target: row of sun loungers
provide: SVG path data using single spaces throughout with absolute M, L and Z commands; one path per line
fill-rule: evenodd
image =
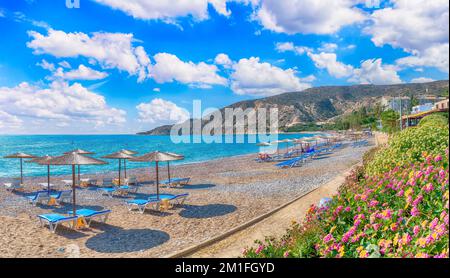
M 97 220 L 101 222 L 106 223 L 111 210 L 95 210 L 83 208 L 76 211 L 76 216 L 72 215 L 74 211 L 68 211 L 66 215 L 54 213 L 37 215 L 41 226 L 48 226 L 51 232 L 55 233 L 57 228 L 64 224 L 69 224 L 69 227 L 74 228 L 78 225 L 81 219 L 85 226 L 89 227 L 92 221 Z M 137 199 L 125 201 L 125 205 L 129 211 L 137 210 L 138 212 L 143 213 L 148 209 L 159 211 L 163 211 L 178 206 L 183 205 L 189 193 L 177 195 L 169 194 L 160 194 L 158 199 L 155 194 L 150 195 L 147 199 Z M 27 201 L 35 206 L 39 204 L 60 205 L 63 203 L 70 203 L 72 199 L 73 190 L 56 191 L 41 190 L 25 196 Z M 102 187 L 97 189 L 103 195 L 108 195 L 110 198 L 117 194 L 127 194 L 131 192 L 137 193 L 139 187 L 143 186 L 135 178 L 125 179 L 126 185 L 118 185 L 114 179 L 103 179 Z M 172 187 L 188 185 L 190 181 L 190 178 L 174 178 L 160 182 L 163 185 Z M 23 188 L 19 181 L 15 180 L 11 183 L 5 183 L 5 187 L 11 191 Z M 92 185 L 98 185 L 96 180 L 83 181 Z
M 68 211 L 67 215 L 57 214 L 47 214 L 37 215 L 41 226 L 47 225 L 52 233 L 56 232 L 57 227 L 65 223 L 69 223 L 69 227 L 73 228 L 79 219 L 83 219 L 87 227 L 90 227 L 92 221 L 97 219 L 101 222 L 106 223 L 111 210 L 99 210 L 85 209 L 76 210 L 76 215 L 74 216 L 72 211 Z M 139 199 L 129 200 L 124 203 L 130 212 L 137 209 L 139 213 L 143 214 L 147 209 L 151 209 L 155 211 L 160 211 L 160 207 L 164 202 L 168 202 L 171 207 L 179 206 L 183 205 L 186 199 L 190 195 L 188 193 L 177 195 L 167 194 L 161 194 L 158 199 L 156 195 L 150 195 L 150 197 L 146 199 Z
M 292 159 L 278 163 L 274 166 L 281 168 L 290 168 L 298 166 L 303 163 L 306 163 L 308 159 L 310 159 L 324 155 L 326 155 L 330 154 L 336 149 L 342 147 L 342 146 L 341 142 L 330 147 L 318 149 L 313 148 L 311 149 L 307 152 L 300 155 Z
M 361 140 L 363 141 L 356 141 L 352 143 L 352 147 L 354 148 L 363 147 L 367 146 L 369 143 L 367 140 Z

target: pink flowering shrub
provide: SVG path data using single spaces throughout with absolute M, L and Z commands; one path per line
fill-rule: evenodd
M 336 258 L 349 257 L 353 258 L 380 257 L 436 258 L 449 257 L 449 189 L 448 127 L 439 127 L 443 130 L 447 129 L 445 137 L 440 137 L 441 142 L 434 141 L 429 144 L 419 144 L 420 149 L 411 150 L 412 154 L 404 155 L 401 161 L 392 163 L 397 158 L 386 157 L 386 162 L 380 169 L 378 164 L 382 159 L 382 155 L 393 155 L 395 151 L 380 150 L 371 161 L 367 161 L 365 167 L 359 167 L 348 177 L 344 185 L 340 187 L 339 192 L 325 208 L 311 206 L 302 224 L 295 224 L 282 239 L 267 239 L 265 243 L 259 243 L 259 247 L 245 250 L 244 256 L 249 257 L 332 257 Z M 421 136 L 424 128 L 429 131 L 427 125 L 421 127 L 404 131 L 408 136 Z M 403 146 L 395 140 L 404 140 L 406 136 L 396 136 L 387 149 Z M 389 165 L 387 172 L 380 171 Z M 368 168 L 373 171 L 368 175 Z M 424 140 L 430 140 L 428 135 Z M 420 151 L 420 158 L 416 155 Z
M 315 216 L 321 219 L 325 235 L 316 248 L 319 256 L 328 257 L 448 257 L 449 253 L 449 183 L 448 156 L 437 155 L 433 156 L 427 155 L 424 162 L 406 167 L 396 167 L 390 171 L 380 176 L 367 177 L 357 186 L 347 189 L 347 193 L 336 196 L 331 204 L 325 212 L 317 212 Z M 350 211 L 341 210 L 340 207 L 350 207 Z

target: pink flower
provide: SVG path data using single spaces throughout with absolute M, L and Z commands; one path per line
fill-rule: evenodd
M 421 195 L 419 195 L 412 203 L 413 206 L 417 206 L 423 199 L 423 196 Z
M 264 248 L 264 245 L 259 245 L 257 249 L 255 251 L 256 254 L 258 254 L 262 252 Z
M 290 254 L 289 251 L 286 251 L 283 255 L 284 258 L 287 258 L 289 255 Z
M 411 210 L 411 215 L 414 216 L 418 216 L 420 212 L 417 208 L 418 207 L 413 207 Z
M 327 243 L 333 240 L 334 242 L 334 238 L 332 234 L 328 234 L 323 238 L 323 242 L 326 243 Z
M 420 227 L 421 226 L 417 225 L 413 228 L 413 232 L 415 236 L 416 235 L 420 232 Z
M 430 193 L 434 188 L 432 183 L 429 183 L 423 187 L 423 189 L 426 193 Z
M 429 228 L 430 230 L 434 230 L 435 229 L 437 225 L 439 220 L 438 218 L 434 218 L 432 222 L 430 223 Z
M 436 162 L 438 162 L 442 160 L 442 156 L 441 155 L 437 155 L 434 160 Z

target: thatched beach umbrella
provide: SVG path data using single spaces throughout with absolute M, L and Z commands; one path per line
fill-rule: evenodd
M 75 153 L 83 155 L 91 155 L 95 153 L 88 151 L 80 149 L 76 149 L 68 152 L 63 153 L 66 154 L 68 154 Z M 79 185 L 81 185 L 80 172 L 80 166 L 79 164 L 77 168 L 78 172 L 78 181 Z
M 293 141 L 290 139 L 282 139 L 284 140 L 275 141 L 278 143 L 286 143 L 286 147 L 287 149 L 286 153 L 290 152 L 289 151 L 289 143 Z
M 133 158 L 133 156 L 120 151 L 109 155 L 104 156 L 101 158 L 110 159 L 117 159 L 119 163 L 118 172 L 118 176 L 119 186 L 121 183 L 121 164 L 122 160 L 125 160 Z M 126 179 L 126 176 L 125 177 Z
M 5 158 L 11 159 L 20 159 L 20 181 L 22 185 L 23 183 L 23 159 L 31 159 L 36 157 L 34 156 L 29 154 L 23 153 L 17 153 L 9 155 L 3 157 Z
M 167 162 L 171 161 L 180 160 L 184 158 L 185 157 L 181 156 L 171 153 L 167 153 L 156 151 L 154 152 L 148 153 L 141 156 L 130 159 L 130 161 L 139 162 L 155 162 L 156 164 L 156 175 L 157 195 L 158 200 L 159 198 L 159 162 Z
M 171 182 L 170 165 L 170 161 L 183 160 L 185 156 L 169 152 L 166 152 L 166 154 L 168 154 L 174 157 L 174 159 L 173 160 L 169 160 L 167 161 L 167 165 L 168 179 L 169 183 Z
M 138 153 L 138 152 L 133 151 L 125 149 L 122 149 L 120 152 L 127 154 L 131 156 L 132 156 Z M 126 163 L 127 159 L 124 159 L 124 172 L 125 176 L 123 177 L 127 178 L 127 172 Z
M 40 165 L 46 165 L 47 167 L 47 181 L 48 189 L 48 193 L 49 195 L 51 190 L 50 187 L 50 165 L 46 163 L 49 161 L 54 158 L 51 156 L 47 155 L 43 157 L 38 157 L 33 159 L 27 162 L 32 163 L 36 163 Z
M 107 164 L 106 162 L 93 158 L 73 152 L 73 153 L 66 154 L 62 156 L 56 157 L 44 163 L 50 165 L 68 165 L 72 166 L 72 180 L 73 208 L 73 212 L 74 217 L 76 214 L 76 194 L 75 189 L 76 191 L 75 180 L 76 180 L 75 175 L 75 166 L 86 165 L 102 165 Z

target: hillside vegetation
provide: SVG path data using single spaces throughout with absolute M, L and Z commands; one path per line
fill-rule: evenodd
M 414 84 L 384 85 L 366 85 L 344 86 L 333 86 L 312 88 L 299 92 L 292 92 L 255 100 L 249 100 L 236 103 L 221 109 L 222 117 L 226 108 L 240 108 L 244 110 L 248 108 L 277 108 L 279 116 L 279 124 L 280 130 L 285 131 L 291 128 L 296 127 L 305 129 L 313 123 L 320 122 L 324 122 L 339 116 L 351 113 L 363 107 L 367 109 L 373 109 L 375 104 L 384 96 L 416 96 L 426 94 L 430 95 L 441 96 L 444 91 L 448 90 L 449 84 L 447 80 L 428 83 Z M 169 134 L 171 126 L 162 126 L 139 134 L 156 135 Z M 209 123 L 209 120 L 204 120 L 203 124 Z

